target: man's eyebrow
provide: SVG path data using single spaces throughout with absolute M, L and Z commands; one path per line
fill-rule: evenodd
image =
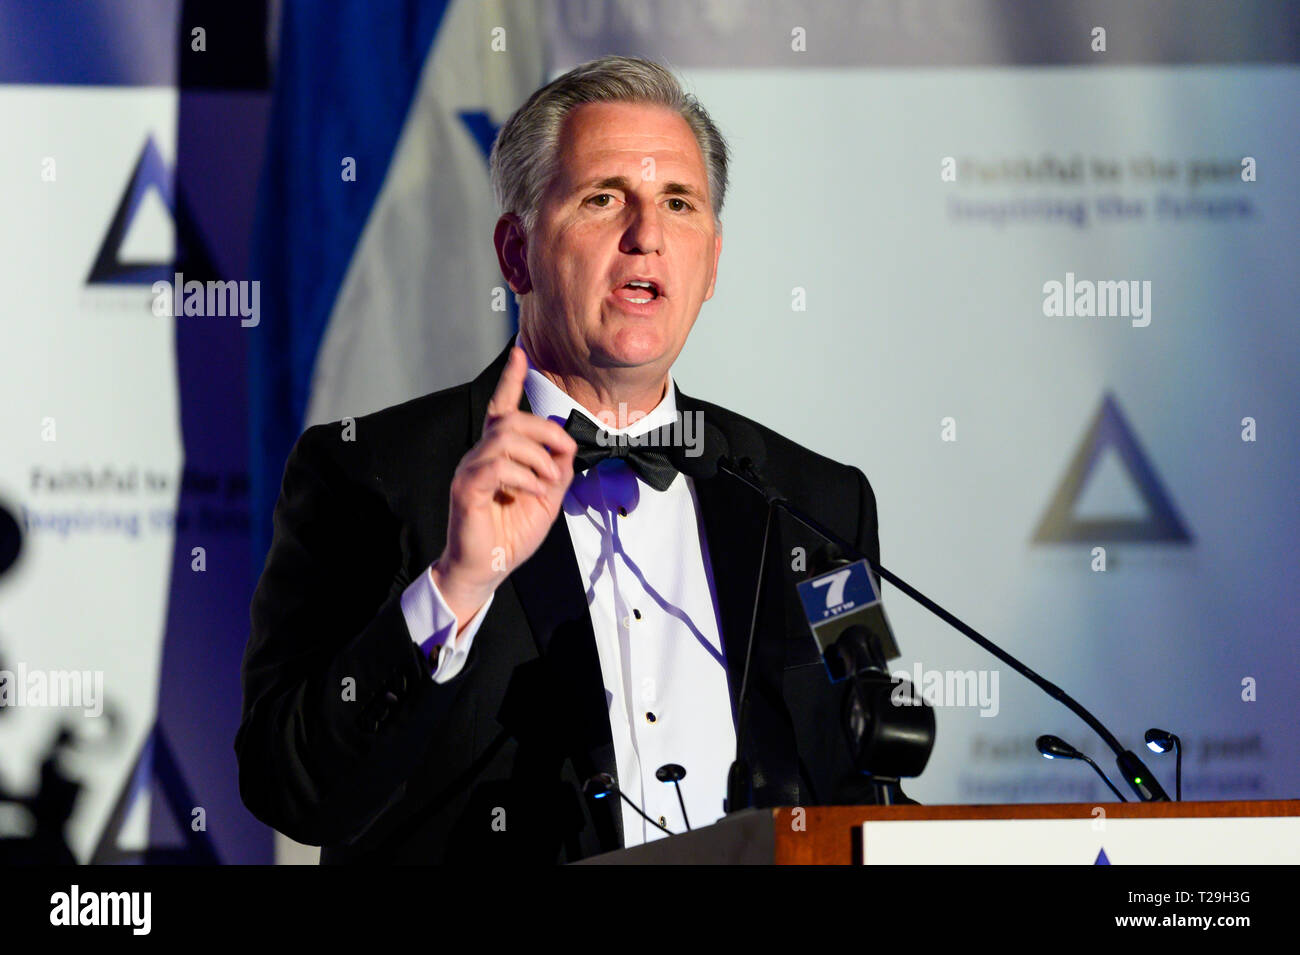
M 580 184 L 575 188 L 574 192 L 597 188 L 618 189 L 624 191 L 632 191 L 631 183 L 625 176 L 610 176 L 586 181 Z M 703 201 L 704 197 L 700 191 L 689 184 L 676 181 L 668 181 L 663 184 L 662 193 L 670 195 L 684 195 L 694 197 Z

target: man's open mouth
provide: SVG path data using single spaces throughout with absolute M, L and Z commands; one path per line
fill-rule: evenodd
M 633 304 L 646 304 L 660 297 L 661 291 L 658 284 L 649 280 L 632 280 L 614 290 L 614 294 L 621 299 Z

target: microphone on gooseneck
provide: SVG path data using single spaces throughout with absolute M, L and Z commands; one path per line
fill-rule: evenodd
M 1059 737 L 1049 734 L 1039 736 L 1036 740 L 1036 747 L 1044 758 L 1051 759 L 1081 760 L 1091 766 L 1122 803 L 1128 801 L 1092 759 Z
M 721 431 L 714 425 L 706 421 L 701 430 L 698 448 L 693 451 L 683 445 L 671 445 L 668 453 L 674 465 L 680 472 L 693 479 L 700 480 L 712 478 L 717 472 L 720 460 L 729 453 L 729 446 Z
M 680 780 L 686 776 L 686 769 L 678 764 L 669 763 L 659 767 L 656 773 L 656 778 L 665 783 L 670 782 L 674 785 L 683 816 L 684 823 L 687 831 L 691 831 L 683 796 L 681 791 Z
M 620 789 L 614 779 L 610 774 L 602 772 L 594 775 L 585 781 L 583 788 L 584 793 L 595 799 L 601 799 L 613 793 L 618 795 L 642 817 L 648 822 L 668 835 L 673 835 L 671 831 L 649 816 Z
M 890 583 L 998 659 L 1004 662 L 1082 719 L 1112 749 L 1122 776 L 1141 801 L 1169 801 L 1169 797 L 1156 778 L 1133 751 L 1125 749 L 1110 730 L 1073 698 L 893 573 L 864 555 L 853 545 L 795 506 L 759 472 L 755 460 L 759 458 L 757 437 L 737 430 L 733 433 L 748 445 L 742 451 L 753 449 L 753 453 L 733 455 L 726 440 L 717 428 L 705 422 L 702 451 L 691 458 L 680 452 L 676 455 L 679 470 L 691 477 L 707 479 L 722 470 L 761 496 L 767 504 L 767 517 L 759 579 L 760 586 L 774 511 L 779 508 L 819 536 L 857 560 L 865 560 L 876 576 Z M 742 760 L 741 738 L 745 730 L 749 663 L 752 656 L 757 607 L 757 594 L 754 619 L 751 624 L 739 705 L 737 755 L 728 784 L 728 812 L 748 807 L 748 801 L 732 806 L 732 793 L 747 794 L 751 781 Z
M 1175 734 L 1156 728 L 1151 728 L 1146 731 L 1144 739 L 1149 749 L 1158 754 L 1167 753 L 1171 749 L 1176 750 L 1176 801 L 1181 801 L 1182 754 L 1183 750 L 1180 738 Z

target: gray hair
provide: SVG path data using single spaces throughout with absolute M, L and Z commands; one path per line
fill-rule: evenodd
M 519 215 L 527 232 L 535 227 L 544 193 L 556 172 L 559 134 L 568 112 L 587 103 L 632 103 L 664 106 L 680 115 L 693 132 L 704 159 L 715 224 L 719 227 L 727 184 L 728 148 L 723 136 L 698 100 L 684 91 L 676 77 L 666 67 L 644 58 L 607 56 L 580 65 L 533 93 L 502 127 L 492 147 L 489 163 L 493 191 L 500 211 Z

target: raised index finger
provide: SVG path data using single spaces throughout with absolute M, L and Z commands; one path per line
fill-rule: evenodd
M 496 418 L 513 411 L 518 410 L 527 371 L 527 360 L 521 348 L 515 346 L 511 349 L 505 368 L 487 407 L 485 426 Z

